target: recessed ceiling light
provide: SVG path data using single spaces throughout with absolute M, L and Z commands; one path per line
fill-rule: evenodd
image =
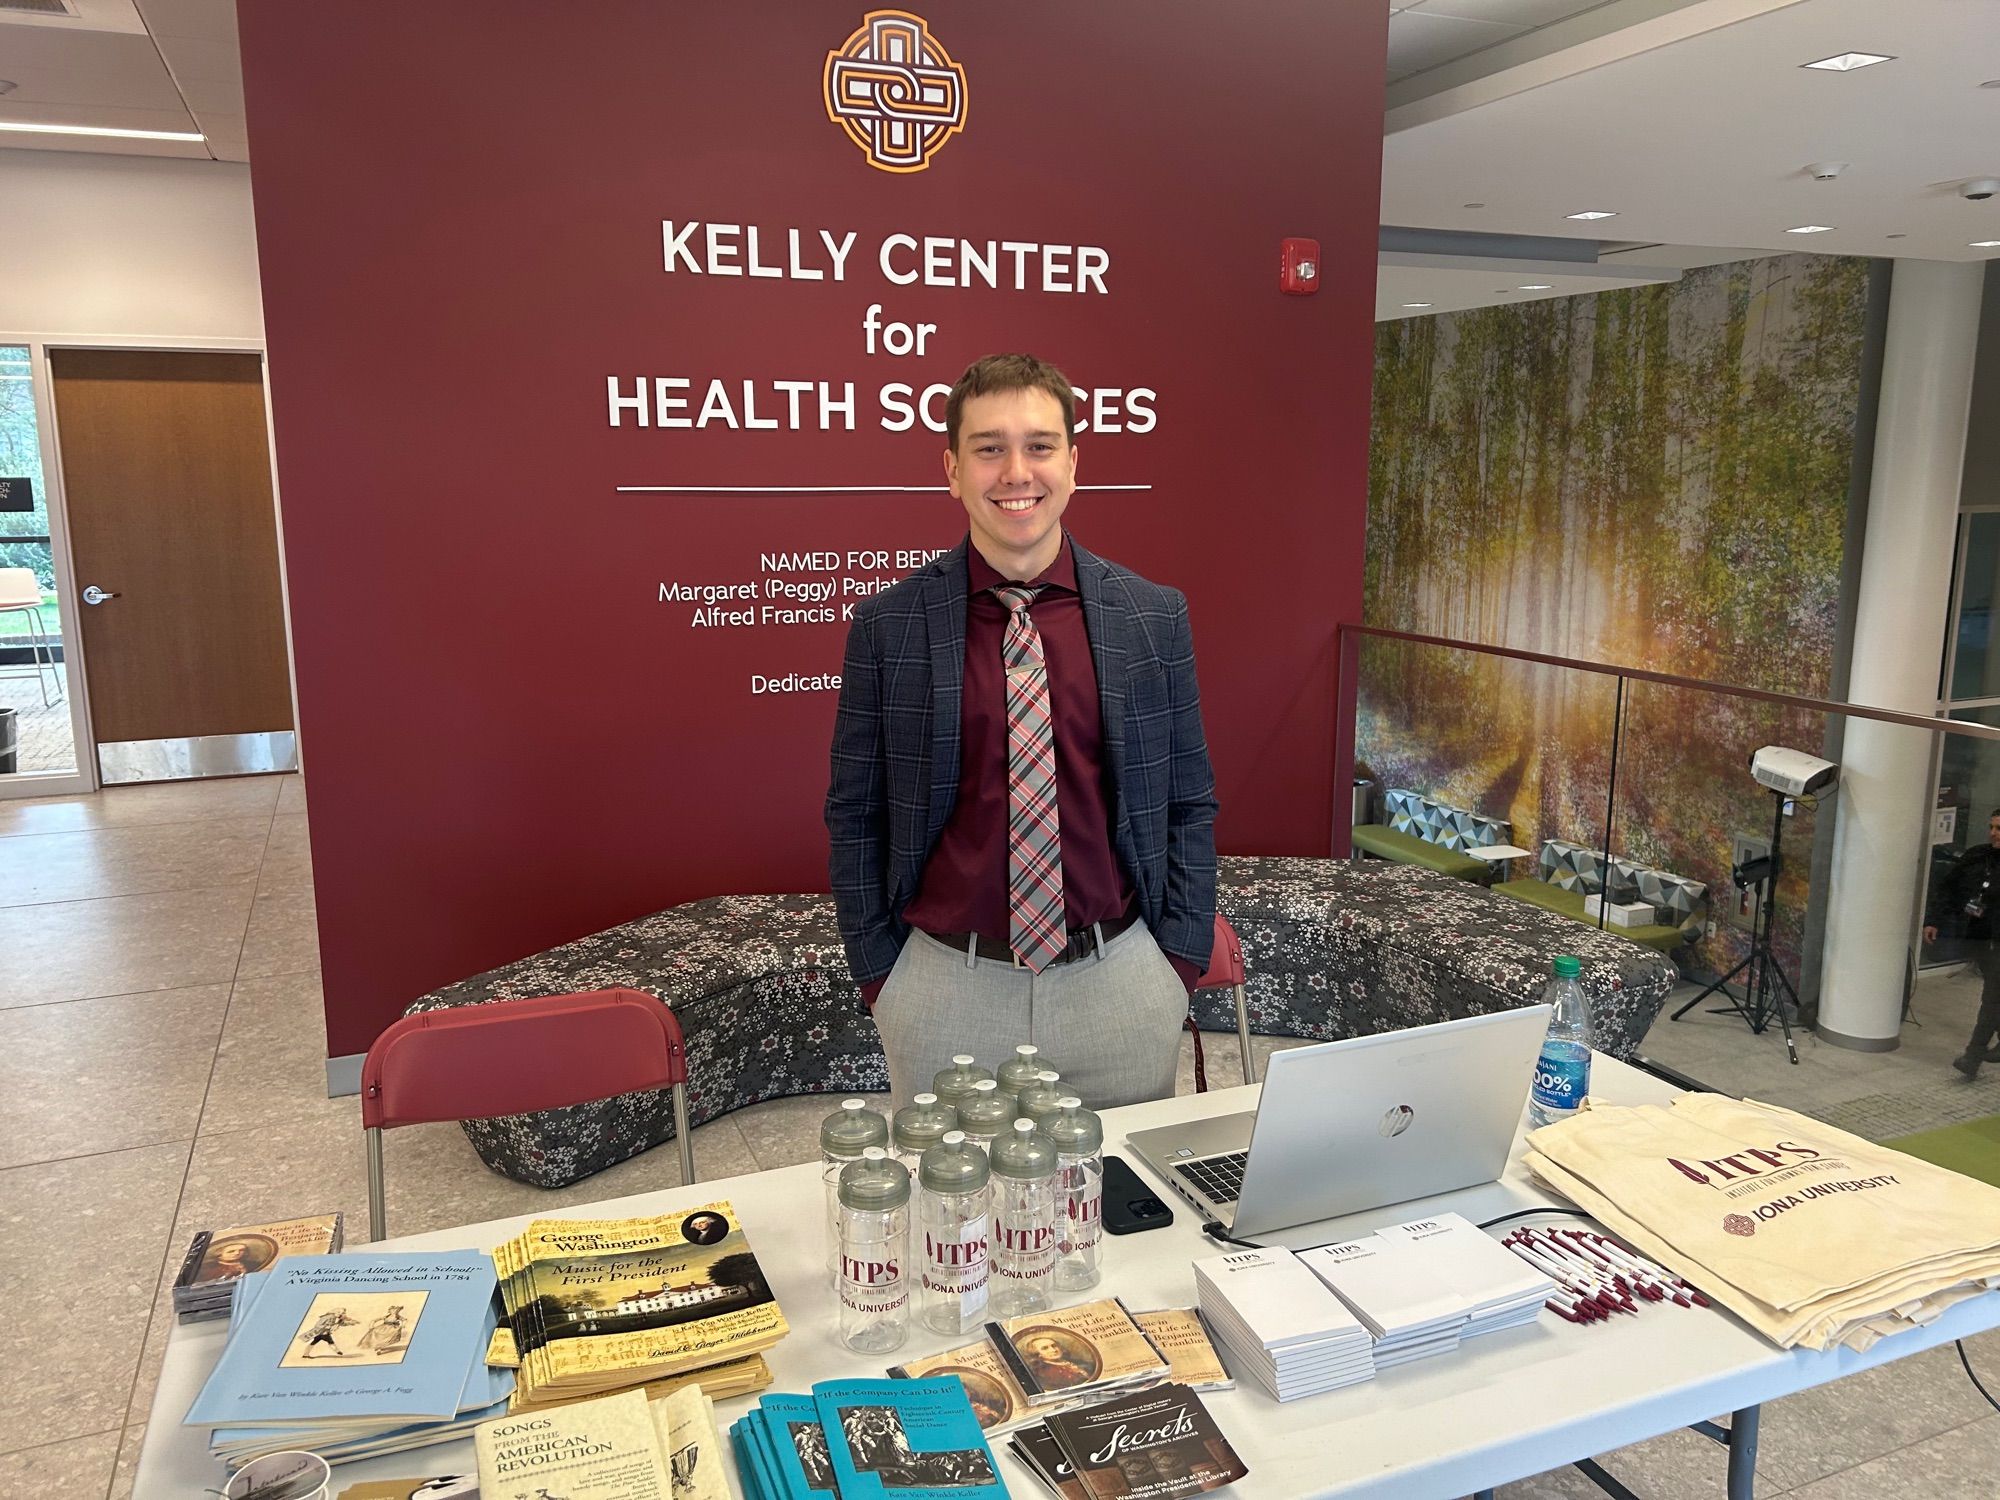
M 1995 89 L 2000 90 L 2000 79 L 1991 79 L 1981 83 L 1979 87 L 1985 89 Z
M 205 138 L 200 132 L 175 132 L 134 129 L 5 121 L 0 123 L 0 131 L 191 142 L 202 142 Z
M 19 85 L 13 80 L 0 79 L 0 96 L 14 91 Z
M 1429 302 L 1410 302 L 1401 305 L 1405 309 L 1425 309 L 1431 307 L 1433 304 Z
M 1832 231 L 1836 226 L 1814 225 L 1810 224 L 1789 228 L 1785 232 L 1792 234 L 1814 234 Z
M 1893 60 L 1893 56 L 1858 52 L 1848 52 L 1801 65 L 1807 69 L 1838 72 L 1847 72 Z
M 1969 242 L 1971 248 L 2000 248 L 2000 240 L 1986 240 L 1984 241 Z
M 1901 232 L 1887 234 L 1884 238 L 1891 239 L 1897 239 L 1906 238 L 1908 234 Z
M 1533 284 L 1525 284 L 1518 287 L 1517 290 L 1524 291 L 1536 291 L 1549 290 L 1553 289 L 1553 285 L 1544 283 L 1537 283 Z
M 1592 221 L 1606 219 L 1617 216 L 1616 211 L 1589 210 L 1566 215 L 1566 219 L 1581 221 Z
M 1461 206 L 1468 210 L 1479 210 L 1485 208 L 1486 204 L 1482 202 L 1467 202 Z

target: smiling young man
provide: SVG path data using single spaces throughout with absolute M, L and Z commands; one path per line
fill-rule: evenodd
M 832 884 L 850 968 L 875 1013 L 898 1101 L 922 1089 L 960 1052 L 992 1068 L 1028 1041 L 1089 1106 L 1102 1107 L 1172 1094 L 1187 996 L 1209 960 L 1215 911 L 1214 800 L 1185 597 L 1085 551 L 1061 525 L 1077 480 L 1073 394 L 1061 372 L 1030 355 L 992 355 L 969 366 L 948 397 L 945 478 L 968 518 L 967 541 L 857 609 L 848 639 L 826 807 Z

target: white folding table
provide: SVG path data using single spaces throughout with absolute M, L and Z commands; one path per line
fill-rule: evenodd
M 1241 1500 L 1288 1500 L 1292 1497 L 1451 1500 L 1732 1412 L 1735 1438 L 1727 1457 L 1732 1500 L 1749 1500 L 1754 1479 L 1756 1417 L 1760 1404 L 2000 1325 L 2000 1292 L 1962 1302 L 1930 1326 L 1883 1340 L 1867 1353 L 1780 1351 L 1725 1311 L 1644 1303 L 1638 1315 L 1577 1327 L 1546 1311 L 1534 1325 L 1475 1339 L 1456 1352 L 1390 1370 L 1360 1385 L 1280 1405 L 1249 1381 L 1203 1397 L 1252 1472 L 1233 1488 Z M 824 1286 L 817 1168 L 810 1163 L 569 1209 L 571 1218 L 656 1214 L 726 1197 L 734 1204 L 793 1332 L 766 1355 L 780 1391 L 805 1391 L 816 1380 L 883 1373 L 836 1343 L 831 1295 Z M 172 1330 L 135 1480 L 138 1500 L 199 1495 L 224 1477 L 205 1449 L 205 1432 L 180 1425 L 224 1341 L 223 1323 L 180 1324 Z M 1176 1219 L 1164 1230 L 1108 1239 L 1102 1288 L 1066 1300 L 1116 1293 L 1137 1309 L 1194 1304 L 1192 1261 L 1223 1249 L 1202 1235 L 1191 1211 L 1163 1187 Z M 1300 1248 L 1451 1209 L 1479 1223 L 1547 1200 L 1521 1168 L 1519 1136 L 1509 1168 L 1498 1182 L 1259 1238 Z M 1128 1132 L 1252 1106 L 1255 1085 L 1107 1111 L 1107 1151 L 1119 1151 Z M 334 1494 L 357 1480 L 471 1470 L 471 1443 L 460 1441 L 335 1469 Z M 492 1248 L 529 1222 L 526 1216 L 387 1240 L 391 1249 Z M 1674 1089 L 1613 1059 L 1598 1058 L 1593 1093 L 1624 1104 L 1665 1100 Z M 1001 1442 L 995 1446 L 1011 1491 L 1032 1498 L 1038 1485 Z M 938 1352 L 953 1341 L 915 1329 L 897 1359 Z M 754 1397 L 717 1403 L 725 1428 Z

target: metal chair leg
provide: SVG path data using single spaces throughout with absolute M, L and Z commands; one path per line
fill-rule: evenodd
M 1255 1061 L 1252 1050 L 1250 1029 L 1248 1020 L 1245 984 L 1238 983 L 1233 988 L 1244 1084 L 1252 1084 L 1257 1081 Z
M 60 696 L 61 677 L 53 656 L 53 649 L 41 624 L 39 611 L 30 613 L 39 650 L 37 658 L 37 675 L 38 685 L 41 689 L 45 708 L 53 706 L 54 701 L 41 681 L 42 658 L 46 658 L 50 677 L 54 679 Z
M 692 1184 L 697 1181 L 689 1121 L 686 1085 L 682 1083 L 674 1085 L 672 1094 L 675 1130 L 683 1185 Z
M 370 1231 L 369 1239 L 371 1243 L 383 1239 L 386 1233 L 386 1205 L 382 1166 L 382 1132 L 378 1127 L 364 1130 L 366 1141 Z
M 31 644 L 31 656 L 39 690 L 46 708 L 52 705 L 43 675 L 42 651 L 47 649 L 41 630 L 38 611 L 24 606 L 7 606 L 4 612 L 24 614 L 31 642 L 41 643 L 39 650 L 36 644 Z

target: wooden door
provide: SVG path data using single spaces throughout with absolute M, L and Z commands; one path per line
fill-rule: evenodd
M 67 350 L 50 353 L 60 453 L 93 731 L 100 747 L 121 742 L 174 742 L 290 731 L 293 724 L 260 357 L 254 354 Z M 82 601 L 92 586 L 114 596 L 94 605 Z

